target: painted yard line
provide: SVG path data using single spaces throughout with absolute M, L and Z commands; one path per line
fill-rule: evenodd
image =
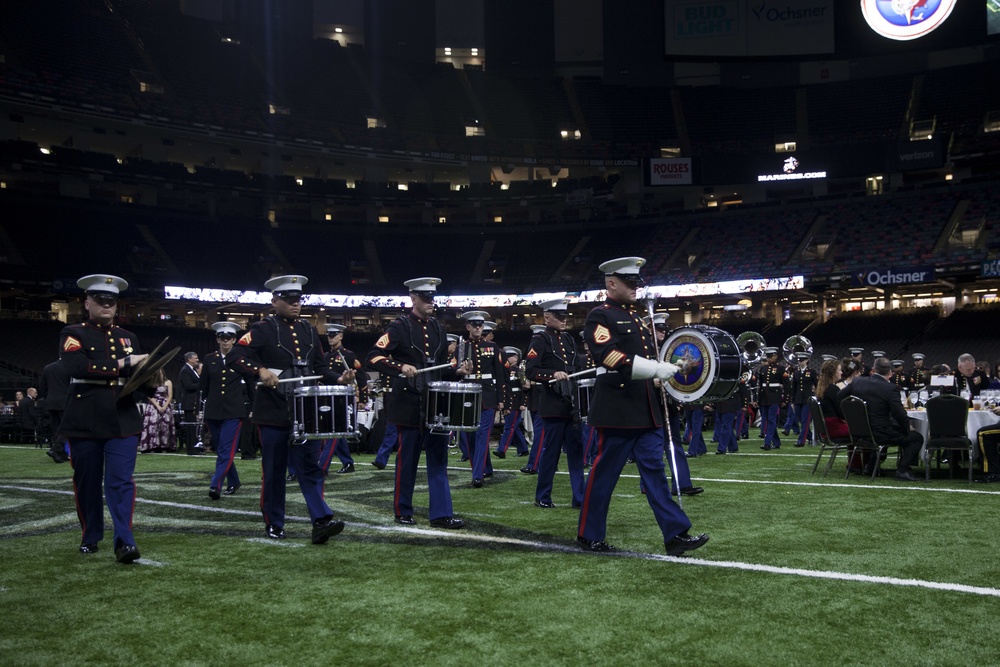
M 932 581 L 796 568 L 730 561 L 714 561 L 626 551 L 605 557 L 637 558 L 658 561 L 665 561 L 681 565 L 722 568 L 801 577 L 887 585 L 901 587 L 914 587 L 995 597 L 1000 597 L 1000 589 Z M 599 555 L 586 553 L 573 546 L 468 532 L 397 526 L 392 524 L 380 525 L 347 522 L 348 526 L 376 531 L 404 533 L 431 538 L 446 538 L 458 541 L 506 544 L 556 552 L 595 556 Z M 257 512 L 249 512 L 171 502 L 136 499 L 141 503 L 217 512 L 258 516 Z M 11 489 L 47 493 L 68 494 L 72 492 L 2 485 L 0 489 Z M 305 517 L 285 517 L 293 521 L 308 522 Z M 250 538 L 246 541 L 256 541 L 261 538 Z M 270 544 L 272 540 L 261 540 Z
M 818 487 L 829 488 L 844 488 L 878 490 L 886 490 L 909 491 L 933 493 L 952 493 L 982 495 L 1000 495 L 1000 490 L 992 491 L 973 489 L 930 487 L 913 483 L 907 483 L 907 485 L 891 485 L 833 483 L 807 482 L 733 479 L 700 478 L 692 477 L 692 480 L 703 482 L 711 482 L 745 484 Z

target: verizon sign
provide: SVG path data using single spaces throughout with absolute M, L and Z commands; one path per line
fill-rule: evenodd
M 647 186 L 688 185 L 692 184 L 692 167 L 690 158 L 650 158 L 647 170 Z

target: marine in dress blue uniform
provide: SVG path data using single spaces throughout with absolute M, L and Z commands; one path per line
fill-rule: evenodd
M 532 425 L 531 434 L 531 443 L 526 464 L 519 471 L 526 474 L 537 474 L 544 441 L 544 423 L 538 412 L 541 393 L 541 384 L 529 381 L 529 388 L 526 392 L 525 399 Z M 546 329 L 546 325 L 531 325 L 532 337 L 537 336 Z
M 756 376 L 758 391 L 758 401 L 761 411 L 761 427 L 763 434 L 763 440 L 762 449 L 769 450 L 780 448 L 780 441 L 776 434 L 778 417 L 781 404 L 784 400 L 788 376 L 783 367 L 778 364 L 778 348 L 766 346 L 763 350 L 767 361 L 758 369 Z
M 572 507 L 580 507 L 583 496 L 583 446 L 578 407 L 575 403 L 575 384 L 567 377 L 577 370 L 578 356 L 574 337 L 565 331 L 568 315 L 568 299 L 554 299 L 541 304 L 546 329 L 532 338 L 526 357 L 526 372 L 529 379 L 538 383 L 540 393 L 539 412 L 544 425 L 545 439 L 542 449 L 534 502 L 535 506 L 543 508 L 555 507 L 551 496 L 554 477 L 561 454 L 565 450 L 572 494 Z
M 243 364 L 236 364 L 241 351 L 234 347 L 240 327 L 233 322 L 217 322 L 212 324 L 219 349 L 205 356 L 199 381 L 199 392 L 206 398 L 204 418 L 212 436 L 212 441 L 216 454 L 216 466 L 211 478 L 208 496 L 214 500 L 219 500 L 222 494 L 233 495 L 242 484 L 233 460 L 241 439 L 243 422 L 247 417 L 247 405 L 252 399 L 256 378 Z M 223 481 L 227 483 L 222 492 Z
M 408 314 L 393 321 L 366 356 L 366 367 L 392 377 L 392 400 L 388 408 L 388 422 L 396 427 L 398 447 L 395 474 L 394 511 L 396 523 L 414 525 L 413 495 L 421 451 L 426 451 L 430 525 L 435 527 L 456 529 L 465 526 L 463 519 L 454 517 L 447 471 L 448 444 L 450 436 L 447 431 L 429 430 L 426 426 L 426 409 L 427 387 L 429 382 L 452 379 L 460 375 L 461 371 L 440 369 L 418 373 L 420 369 L 436 366 L 449 361 L 448 342 L 443 326 L 433 317 L 435 291 L 442 280 L 434 277 L 422 277 L 403 282 L 409 289 L 412 308 Z
M 810 433 L 811 418 L 808 403 L 809 399 L 815 395 L 815 389 L 818 382 L 818 373 L 807 365 L 812 354 L 806 352 L 796 352 L 796 358 L 798 366 L 791 376 L 791 401 L 788 409 L 797 412 L 800 431 L 795 447 L 803 447 L 807 441 L 812 444 Z
M 708 541 L 708 535 L 690 536 L 691 522 L 670 496 L 663 460 L 663 409 L 655 379 L 662 381 L 671 377 L 680 369 L 673 363 L 656 361 L 657 351 L 652 335 L 641 325 L 641 316 L 635 309 L 636 290 L 640 280 L 639 271 L 645 260 L 639 257 L 627 257 L 606 262 L 599 267 L 605 274 L 606 301 L 589 313 L 585 326 L 586 338 L 593 358 L 599 369 L 589 419 L 598 432 L 599 452 L 587 478 L 577 537 L 578 544 L 586 550 L 604 552 L 616 549 L 605 541 L 607 517 L 611 496 L 627 459 L 633 457 L 647 492 L 646 497 L 662 533 L 667 553 L 675 556 L 700 547 Z
M 318 333 L 312 325 L 300 318 L 302 291 L 308 280 L 305 276 L 288 275 L 272 278 L 264 283 L 271 292 L 275 314 L 253 324 L 238 342 L 243 354 L 236 361 L 237 367 L 255 374 L 263 385 L 255 391 L 252 420 L 259 429 L 262 449 L 262 476 L 261 509 L 265 525 L 265 536 L 274 539 L 284 539 L 286 487 L 285 473 L 290 462 L 296 471 L 298 482 L 313 524 L 312 543 L 321 545 L 343 530 L 344 522 L 336 519 L 325 501 L 323 491 L 324 477 L 318 463 L 320 440 L 306 440 L 291 444 L 292 411 L 291 406 L 292 383 L 279 383 L 279 379 L 320 375 L 325 384 L 353 382 L 353 377 L 341 376 L 331 371 L 325 363 Z
M 525 391 L 529 386 L 520 363 L 522 355 L 520 350 L 515 347 L 509 346 L 502 349 L 505 360 L 504 364 L 507 375 L 507 402 L 503 411 L 503 421 L 504 427 L 497 448 L 493 454 L 499 458 L 504 458 L 511 444 L 515 444 L 515 449 L 518 456 L 527 456 L 529 450 L 522 426 L 523 416 L 525 409 L 524 399 Z
M 489 453 L 489 441 L 497 409 L 503 410 L 507 388 L 507 375 L 499 349 L 495 343 L 485 340 L 482 334 L 488 314 L 484 311 L 470 311 L 463 314 L 469 336 L 467 343 L 468 356 L 465 360 L 466 374 L 463 381 L 477 384 L 482 386 L 480 422 L 474 434 L 463 432 L 462 436 L 468 436 L 466 440 L 472 471 L 472 484 L 475 489 L 483 486 L 485 477 L 492 476 L 493 471 Z
M 355 392 L 358 411 L 366 401 L 367 377 L 363 372 L 363 367 L 354 352 L 343 346 L 343 336 L 346 326 L 337 324 L 328 324 L 327 331 L 330 350 L 326 355 L 327 364 L 334 372 L 343 373 L 350 370 L 354 375 Z M 329 469 L 332 458 L 336 454 L 342 465 L 337 474 L 355 473 L 354 461 L 346 438 L 337 438 L 324 441 L 320 458 L 320 464 L 325 476 Z
M 70 376 L 70 386 L 60 430 L 69 441 L 76 506 L 82 530 L 81 554 L 96 553 L 104 534 L 104 510 L 101 496 L 102 486 L 112 522 L 114 551 L 118 562 L 128 564 L 141 557 L 133 536 L 132 525 L 136 488 L 133 478 L 142 419 L 139 403 L 145 398 L 143 387 L 126 396 L 120 396 L 121 388 L 134 369 L 148 355 L 140 354 L 138 336 L 114 324 L 119 293 L 128 288 L 128 282 L 116 276 L 96 274 L 83 277 L 76 283 L 86 294 L 84 306 L 89 316 L 85 323 L 64 327 L 60 337 L 61 356 Z

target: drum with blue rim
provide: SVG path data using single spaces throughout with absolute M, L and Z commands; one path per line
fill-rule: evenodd
M 743 359 L 736 341 L 729 333 L 713 327 L 701 325 L 690 325 L 677 328 L 670 333 L 661 348 L 659 357 L 661 361 L 668 361 L 682 367 L 682 371 L 677 373 L 664 384 L 669 395 L 682 403 L 711 403 L 729 398 L 738 388 L 741 375 L 744 370 Z

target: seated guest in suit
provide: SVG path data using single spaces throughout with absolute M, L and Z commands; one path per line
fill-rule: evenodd
M 850 435 L 846 422 L 843 418 L 840 406 L 836 399 L 837 395 L 841 388 L 838 384 L 843 376 L 843 365 L 841 360 L 835 358 L 824 362 L 821 368 L 819 380 L 817 386 L 817 394 L 823 413 L 828 432 L 831 439 L 849 439 Z M 847 363 L 857 365 L 850 359 Z
M 899 392 L 888 380 L 891 370 L 890 361 L 883 357 L 874 362 L 870 376 L 858 378 L 838 392 L 836 401 L 840 403 L 849 396 L 855 396 L 862 399 L 867 403 L 868 414 L 872 433 L 878 442 L 884 445 L 890 444 L 903 445 L 895 475 L 896 480 L 907 481 L 922 481 L 910 472 L 910 466 L 916 462 L 924 438 L 917 432 L 910 430 L 909 420 L 901 400 Z

